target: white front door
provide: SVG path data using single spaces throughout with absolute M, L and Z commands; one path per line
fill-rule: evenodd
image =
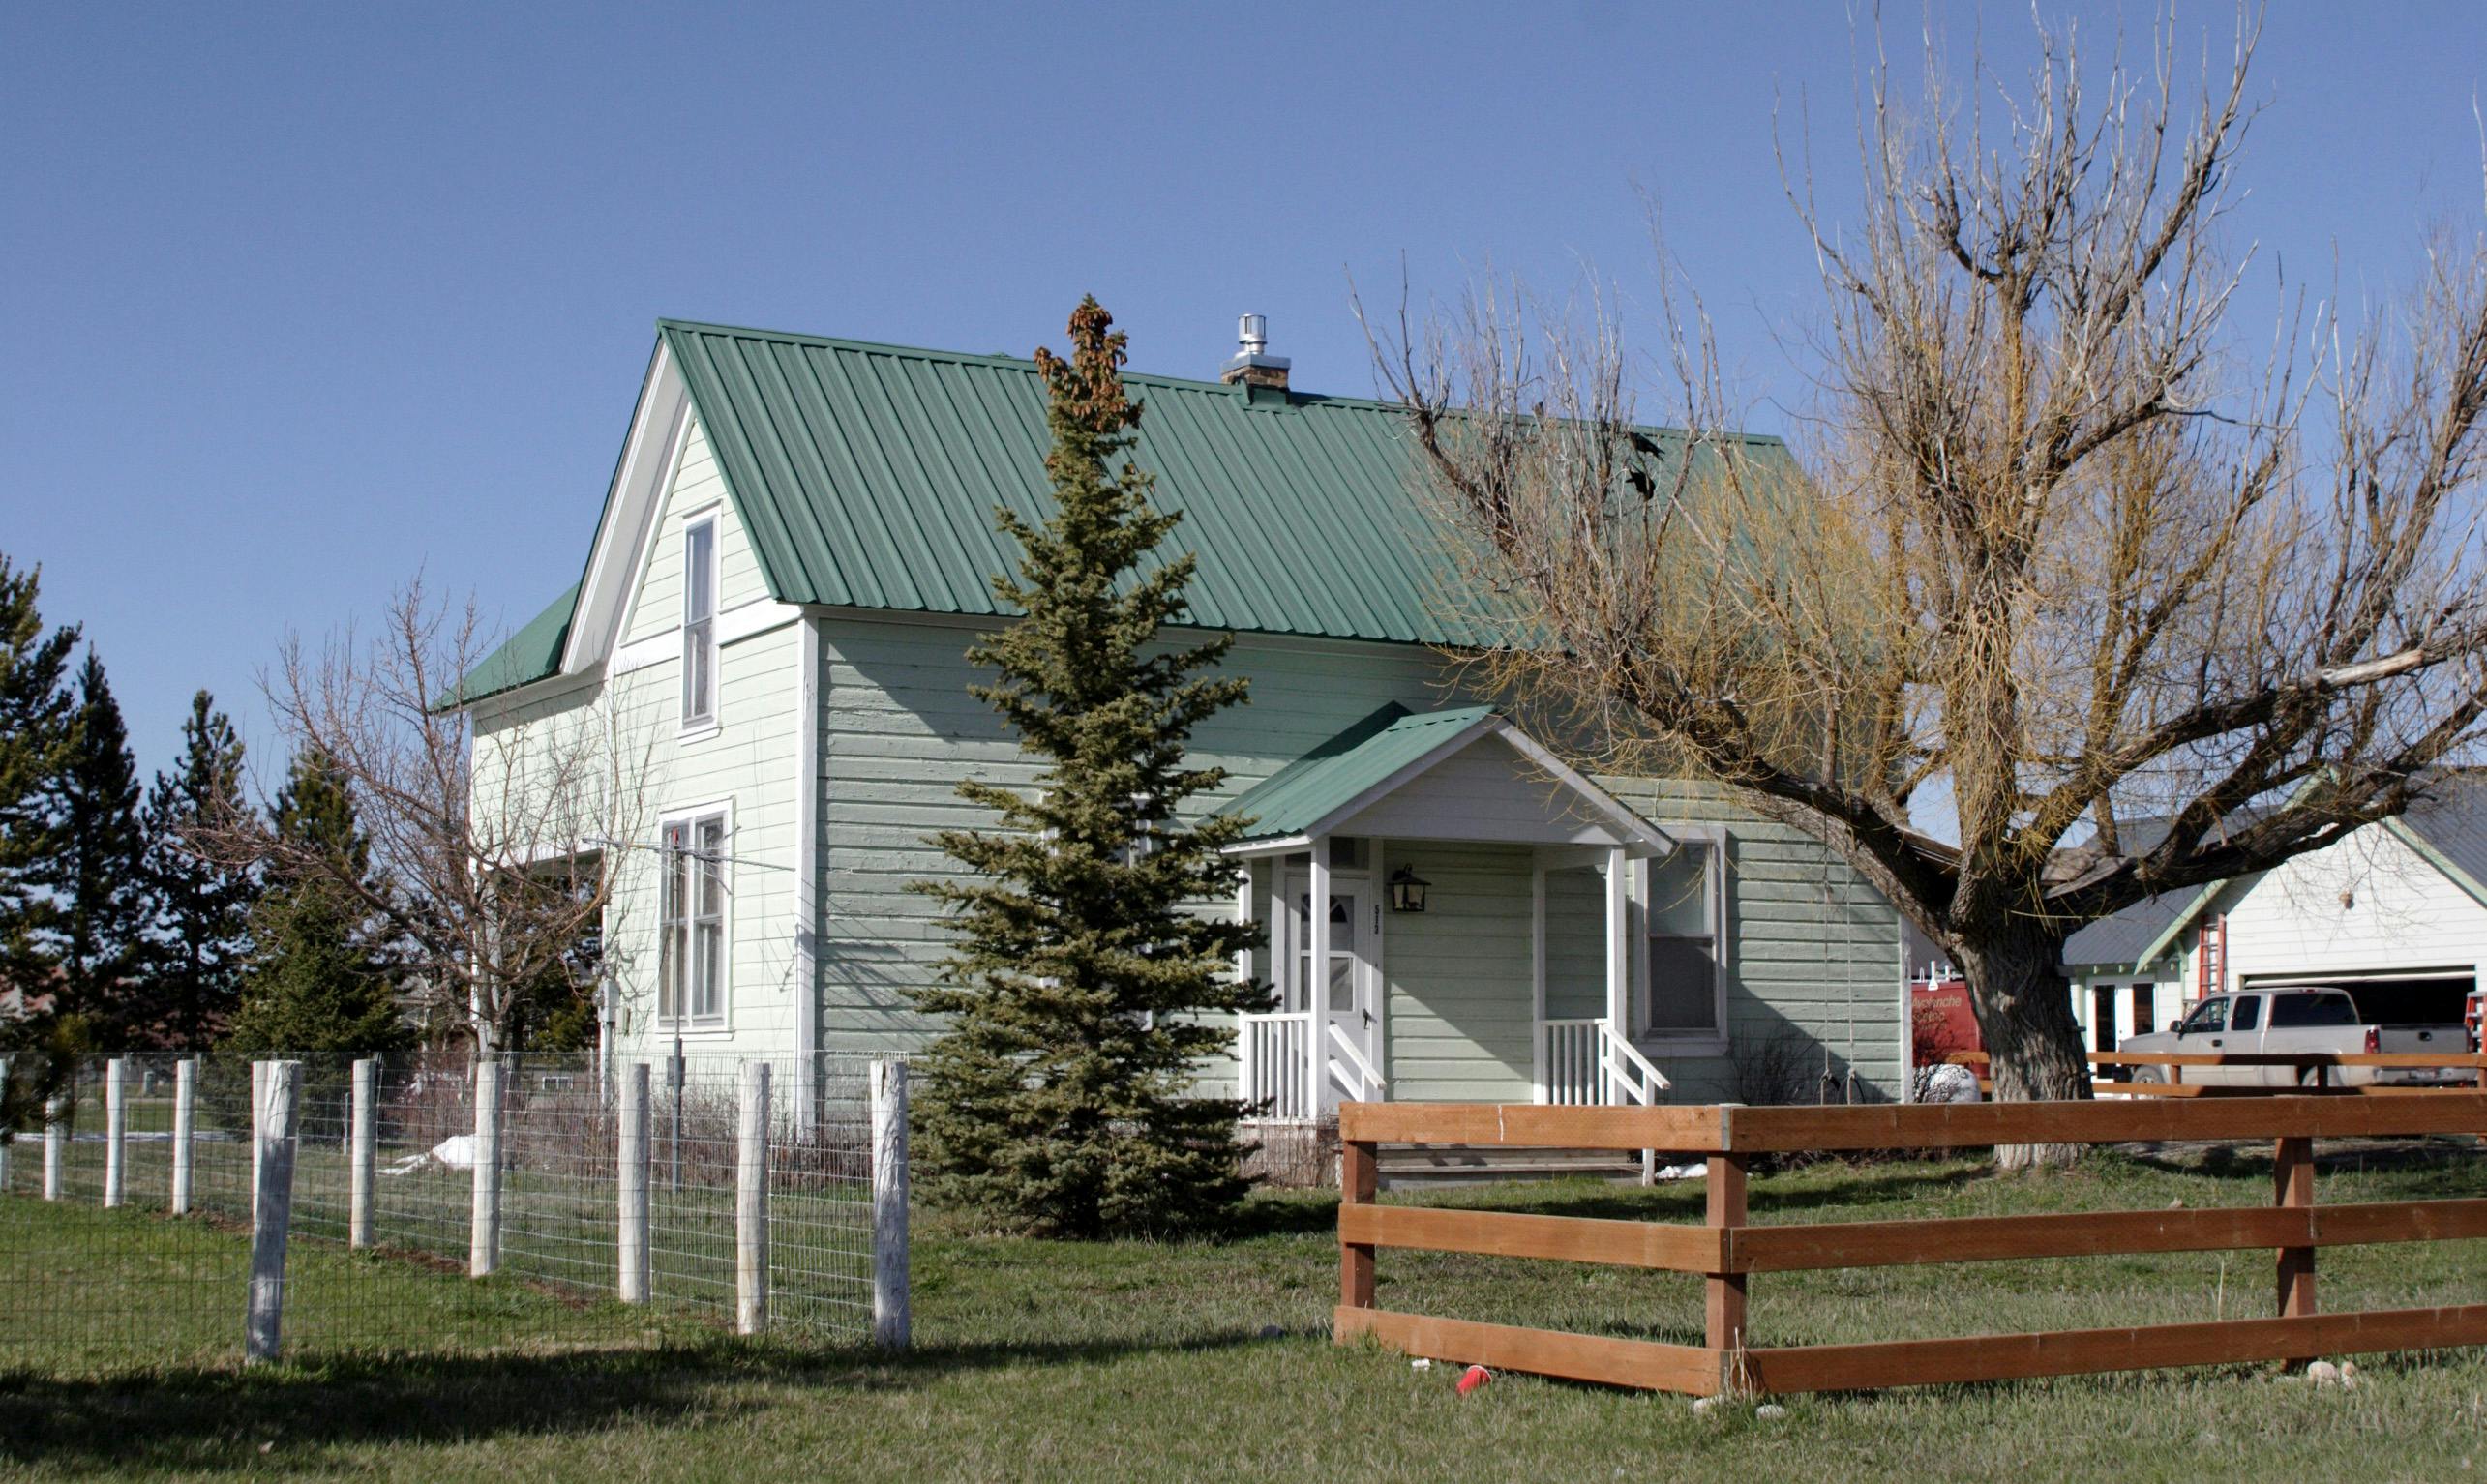
M 1320 973 L 1311 965 L 1310 897 L 1304 876 L 1292 876 L 1285 891 L 1287 936 L 1285 1000 L 1287 1010 L 1311 1009 L 1310 1026 L 1319 1039 L 1322 1067 L 1321 1111 L 1333 1111 L 1343 1098 L 1379 1097 L 1379 1090 L 1363 1088 L 1361 1075 L 1337 1049 L 1330 1029 L 1334 1026 L 1370 1068 L 1380 1070 L 1376 1006 L 1379 983 L 1375 950 L 1380 930 L 1378 894 L 1366 881 L 1333 878 L 1330 897 L 1329 963 Z

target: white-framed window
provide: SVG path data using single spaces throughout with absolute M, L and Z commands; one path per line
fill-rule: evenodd
M 658 1021 L 669 1025 L 723 1024 L 726 1013 L 728 974 L 729 842 L 731 837 L 729 812 L 721 806 L 665 818 L 662 824 L 661 869 L 663 873 L 658 1001 Z
M 682 725 L 686 729 L 715 725 L 718 660 L 716 625 L 717 588 L 717 523 L 712 517 L 690 523 L 683 532 Z
M 1641 917 L 1645 930 L 1635 1031 L 1642 1040 L 1721 1046 L 1726 1041 L 1725 835 L 1720 828 L 1663 825 L 1679 846 L 1670 855 L 1644 862 L 1639 874 Z

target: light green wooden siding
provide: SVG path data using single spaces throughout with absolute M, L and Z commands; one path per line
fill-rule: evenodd
M 1601 1019 L 1606 1012 L 1604 876 L 1593 868 L 1571 867 L 1547 872 L 1547 976 L 1546 1012 L 1551 1019 Z
M 1034 777 L 989 710 L 965 693 L 975 674 L 961 655 L 974 631 L 960 625 L 837 616 L 821 620 L 823 1036 L 829 1051 L 905 1050 L 919 1045 L 931 1027 L 905 1004 L 904 987 L 928 980 L 948 939 L 932 905 L 904 887 L 951 869 L 923 840 L 935 828 L 984 822 L 953 790 L 965 775 L 1029 787 Z M 1694 789 L 1637 780 L 1603 781 L 1654 820 L 1728 823 L 1729 1026 L 1739 1044 L 1793 1033 L 1832 1047 L 1836 1075 L 1851 1063 L 1884 1096 L 1897 1092 L 1901 979 L 1896 914 L 1860 880 L 1811 843 Z M 1428 914 L 1391 918 L 1385 957 L 1389 1075 L 1394 1097 L 1526 1097 L 1533 1082 L 1528 951 L 1530 887 L 1525 848 L 1392 845 L 1385 866 L 1405 859 L 1435 883 Z M 1423 649 L 1244 638 L 1230 663 L 1253 681 L 1254 703 L 1213 720 L 1198 736 L 1195 757 L 1229 768 L 1231 796 L 1391 699 L 1423 710 L 1460 699 L 1442 685 L 1445 664 Z M 1556 872 L 1550 879 L 1550 1014 L 1603 1014 L 1603 890 L 1595 872 Z M 1735 1081 L 1725 1058 L 1671 1058 L 1663 1063 L 1684 1097 L 1727 1097 Z M 1204 1089 L 1231 1087 L 1232 1067 L 1205 1069 Z M 1256 898 L 1256 917 L 1269 920 L 1266 871 Z
M 1861 876 L 1795 829 L 1756 817 L 1702 785 L 1637 779 L 1601 779 L 1618 796 L 1656 822 L 1719 823 L 1727 827 L 1726 906 L 1728 1057 L 1671 1057 L 1659 1063 L 1675 1083 L 1674 1101 L 1728 1100 L 1739 1095 L 1733 1056 L 1752 1056 L 1772 1040 L 1791 1039 L 1805 1048 L 1810 1066 L 1819 1069 L 1826 1048 L 1833 1082 L 1843 1088 L 1851 1066 L 1866 1089 L 1879 1098 L 1899 1097 L 1905 1080 L 1902 1036 L 1904 981 L 1898 913 Z
M 802 692 L 800 619 L 722 645 L 719 656 L 717 727 L 686 738 L 681 729 L 679 647 L 656 646 L 657 660 L 591 683 L 526 693 L 477 708 L 478 748 L 512 746 L 524 757 L 529 730 L 550 726 L 617 724 L 625 764 L 646 780 L 631 846 L 612 852 L 616 884 L 606 921 L 605 953 L 622 998 L 622 1054 L 654 1057 L 670 1049 L 673 1031 L 655 1024 L 661 877 L 655 848 L 666 814 L 714 802 L 730 804 L 727 1018 L 723 1027 L 686 1027 L 685 1046 L 692 1054 L 785 1057 L 797 1050 L 799 997 L 813 991 L 796 956 L 801 910 L 797 853 L 799 780 L 807 776 L 798 713 Z M 631 601 L 626 626 L 645 639 L 679 628 L 680 513 L 713 499 L 723 490 L 696 436 L 654 523 L 650 561 Z M 723 607 L 762 596 L 746 542 L 727 506 L 719 513 Z
M 955 783 L 969 774 L 1009 787 L 1033 787 L 1035 773 L 988 708 L 965 693 L 977 674 L 962 655 L 974 633 L 966 626 L 836 617 L 823 620 L 823 978 L 824 1040 L 829 1050 L 874 1051 L 917 1046 L 930 1027 L 904 1003 L 903 987 L 927 980 L 949 939 L 930 901 L 906 890 L 907 881 L 946 874 L 952 865 L 924 840 L 934 829 L 982 824 L 986 816 L 956 798 Z M 1421 709 L 1443 703 L 1439 661 L 1406 646 L 1351 646 L 1246 639 L 1236 649 L 1230 668 L 1251 678 L 1258 701 L 1213 719 L 1196 736 L 1193 757 L 1232 771 L 1223 798 L 1249 787 L 1391 699 Z
M 621 635 L 626 644 L 678 630 L 682 618 L 683 527 L 702 516 L 704 506 L 714 511 L 718 526 L 719 609 L 725 610 L 768 598 L 748 536 L 729 500 L 705 434 L 695 417 L 687 430 L 676 475 L 665 505 L 657 516 L 644 559 L 643 575 L 630 603 Z
M 1387 846 L 1385 866 L 1409 865 L 1430 883 L 1426 913 L 1390 916 L 1384 961 L 1387 999 L 1388 1064 L 1383 1068 L 1395 1100 L 1528 1101 L 1533 1087 L 1530 850 L 1523 846 L 1405 843 Z
M 792 623 L 721 648 L 718 729 L 684 741 L 678 728 L 678 659 L 633 671 L 613 683 L 634 711 L 652 720 L 643 734 L 652 743 L 653 777 L 644 840 L 654 843 L 662 816 L 720 801 L 731 804 L 732 827 L 728 849 L 730 965 L 727 1023 L 723 1028 L 685 1027 L 685 1046 L 692 1054 L 785 1056 L 797 1049 L 798 996 L 806 990 L 796 955 L 799 922 L 797 853 L 798 819 L 800 625 Z M 657 932 L 661 904 L 658 859 L 652 850 L 634 851 L 619 879 L 608 930 L 608 949 L 623 997 L 626 1052 L 658 1055 L 671 1046 L 672 1029 L 656 1025 Z

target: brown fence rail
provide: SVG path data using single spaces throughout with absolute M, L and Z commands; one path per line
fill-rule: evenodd
M 2194 1097 L 2302 1095 L 2391 1096 L 2452 1090 L 2453 1083 L 2350 1083 L 2334 1081 L 2333 1073 L 2348 1068 L 2403 1071 L 2430 1070 L 2469 1074 L 2479 1090 L 2487 1090 L 2487 1055 L 2466 1051 L 2446 1054 L 2364 1053 L 2354 1054 L 2296 1053 L 2088 1053 L 2085 1057 L 2094 1072 L 2150 1067 L 2165 1073 L 2165 1083 L 2114 1082 L 2102 1090 L 2127 1097 Z M 2300 1083 L 2291 1085 L 2233 1085 L 2185 1082 L 2186 1069 L 2231 1068 L 2287 1067 L 2299 1073 Z M 1993 1092 L 1993 1081 L 1983 1072 L 1990 1060 L 1987 1052 L 1954 1052 L 1943 1058 L 1946 1063 L 1979 1069 L 1978 1086 L 1982 1094 Z M 2302 1082 L 2306 1073 L 2314 1074 L 2312 1083 Z
M 2487 1238 L 2487 1200 L 2454 1199 L 2316 1207 L 2312 1147 L 2315 1139 L 2468 1134 L 2487 1129 L 2487 1091 L 2442 1090 L 2425 1096 L 1787 1108 L 1723 1106 L 1628 1109 L 1442 1104 L 1342 1104 L 1341 1290 L 1333 1335 L 1344 1344 L 1365 1336 L 1408 1353 L 1581 1380 L 1701 1395 L 1839 1390 L 2258 1360 L 2301 1362 L 2322 1354 L 2487 1345 L 2487 1304 L 2323 1315 L 2316 1312 L 2316 1253 L 2323 1246 Z M 1892 1342 L 1768 1348 L 1748 1343 L 1748 1276 L 1756 1272 L 2252 1248 L 2277 1251 L 2276 1318 Z M 1780 1152 L 2250 1139 L 2275 1143 L 2275 1202 L 2270 1208 L 2161 1210 L 1753 1227 L 1747 1223 L 1747 1164 L 1755 1155 Z M 1374 1307 L 1376 1252 L 1387 1247 L 1620 1265 L 1698 1275 L 1705 1281 L 1705 1343 L 1698 1346 L 1611 1338 L 1394 1313 Z M 1707 1218 L 1702 1226 L 1377 1205 L 1377 1146 L 1386 1143 L 1661 1149 L 1707 1156 Z

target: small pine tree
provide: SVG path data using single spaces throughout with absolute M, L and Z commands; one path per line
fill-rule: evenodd
M 236 1011 L 218 1051 L 234 1058 L 297 1057 L 322 1069 L 405 1048 L 412 1037 L 394 996 L 391 965 L 367 912 L 328 876 L 307 876 L 271 881 L 251 914 L 252 949 Z M 323 755 L 308 751 L 295 757 L 286 784 L 276 800 L 273 824 L 281 837 L 314 846 L 360 875 L 369 870 L 369 850 L 343 770 Z
M 1035 797 L 976 781 L 961 784 L 961 796 L 999 815 L 1000 829 L 944 831 L 932 838 L 971 877 L 914 883 L 952 910 L 959 939 L 939 985 L 910 992 L 914 1004 L 948 1020 L 927 1052 L 916 1123 L 926 1192 L 1019 1229 L 1071 1235 L 1180 1232 L 1214 1224 L 1244 1192 L 1235 1137 L 1240 1104 L 1191 1096 L 1196 1066 L 1224 1050 L 1230 1035 L 1209 1017 L 1267 1006 L 1267 989 L 1236 981 L 1230 969 L 1248 929 L 1189 907 L 1232 896 L 1237 870 L 1219 854 L 1246 823 L 1232 817 L 1182 820 L 1183 805 L 1224 781 L 1223 770 L 1186 766 L 1185 741 L 1201 720 L 1246 698 L 1244 679 L 1202 675 L 1229 652 L 1231 636 L 1169 652 L 1154 646 L 1162 627 L 1184 617 L 1193 557 L 1152 558 L 1180 517 L 1151 508 L 1152 478 L 1127 460 L 1141 410 L 1120 381 L 1126 341 L 1092 297 L 1070 317 L 1071 359 L 1038 351 L 1054 445 L 1045 462 L 1059 508 L 1040 529 L 1002 509 L 998 526 L 1024 548 L 1017 579 L 997 576 L 993 590 L 1025 616 L 968 651 L 1001 677 L 971 692 L 1000 712 L 1040 767 Z
M 173 772 L 156 774 L 144 816 L 149 884 L 160 914 L 149 948 L 142 1037 L 169 1048 L 198 1048 L 214 1038 L 235 1007 L 248 953 L 251 908 L 259 889 L 252 872 L 219 862 L 199 848 L 203 834 L 228 824 L 245 807 L 241 790 L 244 746 L 226 715 L 216 708 L 210 693 L 200 689 L 183 725 L 184 749 Z
M 59 783 L 61 843 L 45 876 L 60 909 L 54 927 L 64 1010 L 82 1019 L 102 1044 L 116 1047 L 128 1042 L 153 912 L 146 888 L 144 834 L 139 814 L 141 791 L 123 719 L 99 659 L 90 646 L 77 679 L 77 705 Z

